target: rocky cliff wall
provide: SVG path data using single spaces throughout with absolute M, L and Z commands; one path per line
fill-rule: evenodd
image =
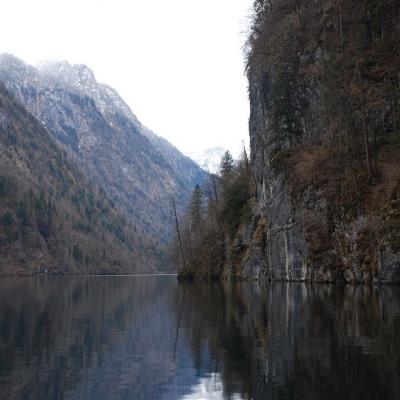
M 270 279 L 285 280 L 304 280 L 306 276 L 306 263 L 307 251 L 301 229 L 301 222 L 297 216 L 286 186 L 286 174 L 281 170 L 273 167 L 273 159 L 277 152 L 285 152 L 288 148 L 288 143 L 278 137 L 271 132 L 267 133 L 268 118 L 267 114 L 268 104 L 268 95 L 270 88 L 269 80 L 266 74 L 262 76 L 251 76 L 249 84 L 251 109 L 250 126 L 251 160 L 256 182 L 256 198 L 255 215 L 252 225 L 253 232 L 249 244 L 249 251 L 244 260 L 244 270 L 246 275 L 255 276 L 264 276 Z
M 371 282 L 389 283 L 400 282 L 400 159 L 399 112 L 400 103 L 398 29 L 394 16 L 400 12 L 397 2 L 380 3 L 373 1 L 335 3 L 324 1 L 317 3 L 312 1 L 292 2 L 275 0 L 257 2 L 248 47 L 248 77 L 249 81 L 251 162 L 255 181 L 255 201 L 251 223 L 243 224 L 237 233 L 225 267 L 225 276 L 264 278 L 273 280 Z
M 399 187 L 395 186 L 391 191 L 391 195 L 385 205 L 379 216 L 379 223 L 374 220 L 378 217 L 366 211 L 358 214 L 346 224 L 343 216 L 337 216 L 332 220 L 330 208 L 335 207 L 328 195 L 329 187 L 318 191 L 311 184 L 301 193 L 297 193 L 292 181 L 295 173 L 290 164 L 279 165 L 279 157 L 291 151 L 289 144 L 268 128 L 268 77 L 254 74 L 250 76 L 250 95 L 251 111 L 250 122 L 251 158 L 256 184 L 256 204 L 253 208 L 253 217 L 251 223 L 241 227 L 233 247 L 246 249 L 243 254 L 242 267 L 236 275 L 245 278 L 299 281 L 309 280 L 320 281 L 343 281 L 352 282 L 371 281 L 385 283 L 400 282 L 399 223 Z M 365 238 L 366 232 L 375 223 L 374 236 Z M 227 272 L 232 267 L 228 263 Z

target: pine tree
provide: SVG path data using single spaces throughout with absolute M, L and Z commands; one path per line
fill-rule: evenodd
M 223 180 L 229 179 L 231 176 L 233 170 L 234 162 L 231 153 L 228 151 L 226 151 L 223 156 L 221 160 L 220 167 L 220 173 Z
M 190 223 L 192 232 L 198 233 L 202 230 L 203 220 L 203 195 L 200 186 L 196 185 L 192 193 L 190 208 Z

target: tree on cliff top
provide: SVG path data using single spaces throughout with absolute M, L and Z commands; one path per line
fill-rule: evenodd
M 220 167 L 220 173 L 223 180 L 227 178 L 231 175 L 233 168 L 234 163 L 233 160 L 231 153 L 228 151 L 226 151 L 223 156 L 221 160 Z

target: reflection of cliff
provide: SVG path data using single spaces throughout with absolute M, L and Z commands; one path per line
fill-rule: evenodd
M 262 285 L 238 283 L 218 285 L 182 284 L 186 289 L 184 314 L 197 362 L 201 365 L 201 353 L 205 346 L 210 350 L 212 360 L 208 367 L 220 372 L 224 383 L 225 394 L 228 398 L 234 393 L 240 393 L 245 398 L 261 398 L 338 399 L 342 398 L 367 399 L 397 399 L 400 395 L 400 366 L 399 362 L 400 344 L 397 334 L 400 322 L 400 289 L 389 287 L 376 289 L 365 287 L 308 286 L 301 284 L 282 284 Z M 207 326 L 196 327 L 196 321 L 207 321 Z
M 367 287 L 291 284 L 227 283 L 198 282 L 178 284 L 175 277 L 98 277 L 2 279 L 0 283 L 0 400 L 21 399 L 82 399 L 86 400 L 119 399 L 190 399 L 203 392 L 203 398 L 254 399 L 400 399 L 400 340 L 398 336 L 400 325 L 400 288 L 392 287 L 373 288 Z
M 165 393 L 165 399 L 174 399 L 176 395 L 169 393 L 176 387 L 168 388 L 180 364 L 186 368 L 179 373 L 189 385 L 198 382 L 191 364 L 189 354 L 182 351 L 179 358 L 174 359 L 174 349 L 176 318 L 173 310 L 168 310 L 167 304 L 175 304 L 169 297 L 175 294 L 176 283 L 174 278 L 93 277 L 87 278 L 26 279 L 3 279 L 0 283 L 0 399 L 59 399 L 63 398 L 102 399 L 149 398 L 157 398 L 156 393 Z M 24 296 L 15 297 L 14 293 L 24 293 Z M 189 390 L 183 387 L 180 393 L 184 394 Z

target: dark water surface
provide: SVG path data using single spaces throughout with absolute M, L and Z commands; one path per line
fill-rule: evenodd
M 173 276 L 132 277 L 0 278 L 0 399 L 133 399 L 400 399 L 400 287 L 380 287 L 286 284 L 234 283 L 178 283 Z

